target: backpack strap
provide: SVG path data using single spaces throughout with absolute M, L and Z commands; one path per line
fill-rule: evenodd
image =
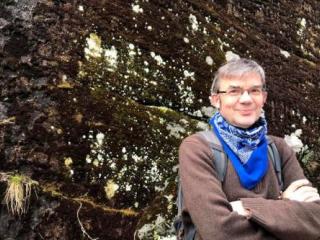
M 190 224 L 188 225 L 188 229 L 186 229 L 182 220 L 182 212 L 183 198 L 183 194 L 181 184 L 178 178 L 179 187 L 178 185 L 177 207 L 178 205 L 178 214 L 175 220 L 174 221 L 174 226 L 176 233 L 177 240 L 194 240 L 195 238 L 196 232 L 196 228 L 194 224 Z
M 267 135 L 268 147 L 268 154 L 271 159 L 273 163 L 274 168 L 277 176 L 278 182 L 280 186 L 281 190 L 283 190 L 283 186 L 284 186 L 283 182 L 282 173 L 281 158 L 278 150 L 273 140 L 268 136 Z
M 227 166 L 227 158 L 226 154 L 224 154 L 222 146 L 219 140 L 215 134 L 211 131 L 201 131 L 196 134 L 198 134 L 208 142 L 212 151 L 214 157 L 213 162 L 217 172 L 219 179 L 222 183 L 226 174 Z M 180 182 L 179 180 L 178 189 L 177 203 L 178 209 L 178 215 L 181 215 L 182 211 L 183 200 L 183 195 L 182 188 Z
M 178 215 L 181 216 L 182 212 L 182 208 L 183 194 L 181 185 L 180 180 L 179 178 L 178 180 L 178 190 L 177 203 L 178 211 Z
M 222 182 L 223 182 L 226 174 L 227 168 L 228 159 L 226 154 L 224 152 L 221 144 L 219 140 L 213 131 L 202 131 L 197 133 L 208 142 L 214 158 L 213 159 L 213 164 L 215 167 L 218 177 L 218 179 Z

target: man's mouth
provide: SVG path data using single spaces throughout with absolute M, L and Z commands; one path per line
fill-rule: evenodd
M 251 109 L 246 109 L 242 110 L 237 110 L 241 113 L 239 114 L 245 115 L 249 115 L 254 111 Z

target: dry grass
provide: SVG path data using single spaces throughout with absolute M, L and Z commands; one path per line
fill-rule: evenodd
M 31 196 L 32 191 L 34 188 L 38 183 L 28 177 L 23 175 L 16 174 L 14 175 L 9 175 L 6 180 L 7 184 L 7 188 L 5 194 L 4 200 L 7 206 L 9 212 L 10 212 L 14 215 L 16 215 L 21 216 L 21 215 L 26 213 L 28 209 L 29 205 L 29 200 Z

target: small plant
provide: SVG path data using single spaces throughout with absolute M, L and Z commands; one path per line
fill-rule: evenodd
M 0 180 L 7 182 L 7 187 L 5 193 L 4 200 L 7 206 L 9 212 L 10 212 L 14 215 L 22 216 L 21 215 L 26 213 L 28 209 L 29 204 L 29 200 L 31 196 L 32 191 L 37 184 L 39 183 L 24 175 L 8 173 L 0 173 Z

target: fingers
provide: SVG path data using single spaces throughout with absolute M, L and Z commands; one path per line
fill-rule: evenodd
M 287 189 L 283 192 L 282 197 L 285 199 L 302 202 L 311 202 L 320 200 L 320 197 L 317 189 L 309 185 L 311 183 L 306 179 L 301 179 L 293 182 L 289 185 Z
M 317 196 L 313 196 L 305 200 L 305 202 L 310 202 L 319 201 L 320 199 L 320 197 L 318 193 Z
M 230 202 L 231 205 L 234 212 L 236 212 L 240 215 L 247 217 L 249 216 L 249 211 L 246 210 L 243 206 L 242 201 L 239 200 L 237 201 Z
M 299 196 L 299 194 L 301 195 L 309 193 L 316 193 L 319 191 L 315 188 L 310 186 L 303 186 L 299 188 L 295 191 Z
M 309 181 L 306 179 L 299 179 L 301 180 L 297 180 L 291 183 L 284 192 L 283 191 L 282 198 L 292 199 L 291 198 L 293 197 L 291 196 L 298 188 L 302 188 L 301 187 L 309 184 Z
M 233 211 L 237 211 L 238 212 L 242 207 L 241 201 L 237 200 L 238 201 L 234 201 L 230 202 L 230 204 L 232 207 Z
M 283 197 L 293 201 L 306 202 L 311 202 L 316 201 L 320 199 L 319 196 L 318 190 L 315 188 L 310 186 L 302 185 L 303 183 L 303 181 L 299 180 L 300 181 L 296 181 L 291 184 L 284 193 L 284 195 Z M 295 188 L 298 186 L 300 186 L 299 188 Z
M 310 186 L 303 186 L 292 192 L 288 194 L 287 195 L 287 199 L 302 202 L 309 202 L 317 200 L 319 198 L 319 194 L 317 189 Z
M 299 179 L 301 180 L 297 180 L 293 182 L 292 182 L 286 190 L 287 191 L 292 192 L 296 190 L 301 187 L 309 184 L 309 181 L 306 179 Z
M 303 201 L 306 202 L 312 202 L 320 199 L 319 193 L 318 192 L 316 188 L 308 187 L 307 188 L 306 186 L 301 188 L 305 188 L 301 191 L 300 192 L 303 197 Z M 297 191 L 298 192 L 299 188 Z

